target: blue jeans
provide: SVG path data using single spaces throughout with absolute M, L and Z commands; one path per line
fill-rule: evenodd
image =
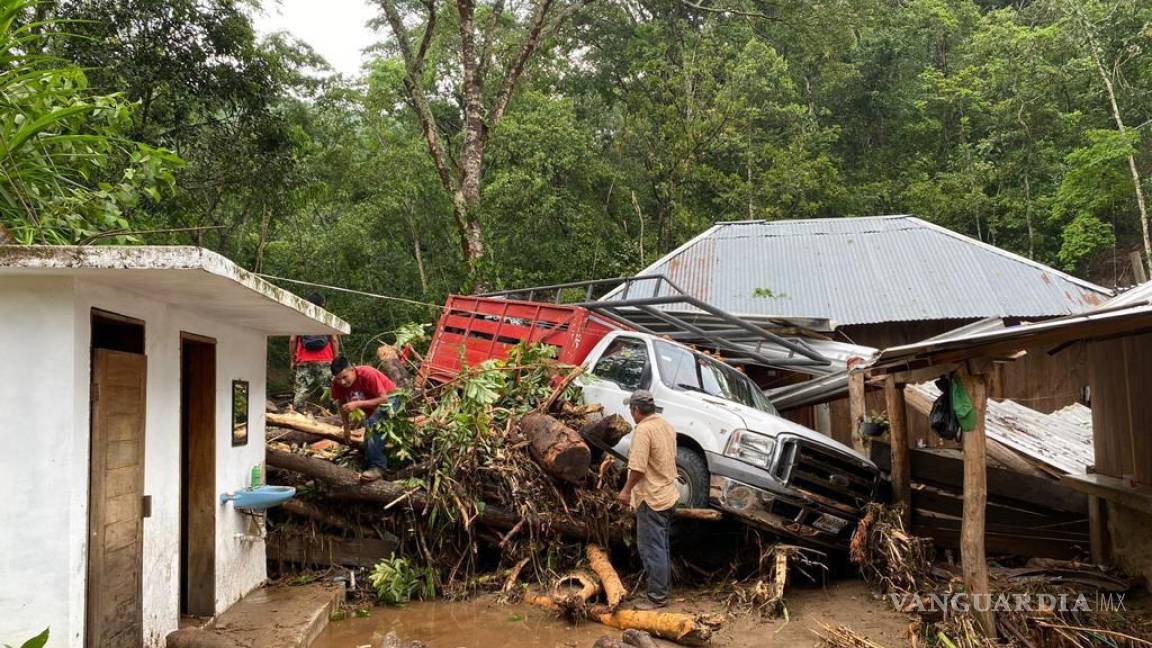
M 365 432 L 364 439 L 365 469 L 376 468 L 383 472 L 387 470 L 388 461 L 385 452 L 385 442 L 382 435 L 376 428 L 382 425 L 385 419 L 391 417 L 398 406 L 398 397 L 392 397 L 388 403 L 381 404 L 365 422 L 364 426 Z
M 673 508 L 662 511 L 655 511 L 642 502 L 636 512 L 637 536 L 637 546 L 642 562 L 647 573 L 648 597 L 655 602 L 663 602 L 668 598 L 670 585 L 670 547 L 669 532 L 673 516 Z

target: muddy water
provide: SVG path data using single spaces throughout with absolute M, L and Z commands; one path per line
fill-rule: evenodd
M 501 605 L 487 598 L 464 602 L 429 602 L 413 603 L 401 608 L 375 608 L 369 618 L 351 618 L 330 624 L 312 648 L 357 648 L 361 646 L 376 647 L 388 632 L 393 631 L 403 640 L 422 640 L 431 648 L 485 648 L 514 645 L 518 648 L 563 648 L 591 646 L 597 638 L 607 633 L 604 627 L 597 624 L 585 624 L 574 627 L 554 618 L 545 610 L 517 605 Z
M 415 603 L 403 608 L 375 608 L 368 619 L 350 619 L 330 624 L 314 648 L 376 648 L 388 631 L 395 631 L 400 639 L 424 641 L 430 648 L 590 648 L 597 638 L 606 634 L 618 637 L 619 632 L 592 622 L 574 627 L 554 618 L 547 611 L 521 606 L 501 605 L 489 597 L 460 603 L 441 602 Z M 861 581 L 845 580 L 825 586 L 792 586 L 786 594 L 787 618 L 767 620 L 751 615 L 731 616 L 711 643 L 714 648 L 806 648 L 820 644 L 815 633 L 823 624 L 848 626 L 880 645 L 891 647 L 904 645 L 908 620 L 883 601 L 877 600 Z M 669 611 L 695 613 L 725 611 L 720 601 L 727 593 L 722 586 L 715 591 L 687 591 L 676 593 Z M 673 647 L 671 643 L 660 642 L 661 646 Z

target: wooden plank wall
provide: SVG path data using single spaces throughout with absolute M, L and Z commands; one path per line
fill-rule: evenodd
M 1092 405 L 1096 472 L 1119 478 L 1132 478 L 1141 483 L 1152 484 L 1152 410 L 1147 404 L 1152 388 L 1152 333 L 1109 340 L 1090 342 L 1087 353 L 1089 376 L 1092 387 Z

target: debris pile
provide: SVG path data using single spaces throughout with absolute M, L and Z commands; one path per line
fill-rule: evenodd
M 774 544 L 762 551 L 757 567 L 750 578 L 732 583 L 730 592 L 724 602 L 727 609 L 734 613 L 754 613 L 766 618 L 773 618 L 787 615 L 784 597 L 790 568 L 794 569 L 812 582 L 821 582 L 827 569 L 827 556 L 812 549 L 786 544 Z
M 598 473 L 591 471 L 591 451 L 573 428 L 598 422 L 598 408 L 578 405 L 569 397 L 571 369 L 552 361 L 544 347 L 516 348 L 505 361 L 488 361 L 464 373 L 451 382 L 401 394 L 398 412 L 372 433 L 383 435 L 389 458 L 398 462 L 383 481 L 361 482 L 354 464 L 362 433 L 345 446 L 341 427 L 298 414 L 270 415 L 268 463 L 281 482 L 297 486 L 303 497 L 285 510 L 341 533 L 396 541 L 396 554 L 421 557 L 436 591 L 449 595 L 472 586 L 474 575 L 528 558 L 540 577 L 545 575 L 544 565 L 565 563 L 561 556 L 573 553 L 573 546 L 558 542 L 562 538 L 603 541 L 625 534 L 627 517 L 611 512 L 615 496 L 611 488 L 596 487 L 613 477 L 611 465 Z M 286 444 L 281 430 L 270 426 L 282 426 L 306 435 L 305 443 Z
M 379 600 L 401 602 L 409 598 L 454 597 L 485 590 L 502 590 L 505 599 L 520 599 L 556 610 L 571 621 L 591 619 L 619 629 L 637 629 L 689 645 L 705 644 L 720 620 L 670 613 L 618 610 L 627 591 L 604 548 L 630 535 L 631 516 L 623 514 L 615 500 L 623 468 L 597 449 L 614 445 L 632 429 L 620 416 L 603 416 L 599 405 L 580 405 L 573 383 L 580 371 L 553 361 L 546 347 L 516 347 L 505 360 L 491 360 L 461 373 L 452 381 L 402 393 L 396 413 L 369 434 L 382 434 L 389 458 L 397 460 L 383 480 L 364 482 L 356 467 L 362 432 L 346 442 L 342 429 L 328 420 L 296 414 L 268 414 L 268 464 L 275 482 L 296 487 L 301 496 L 278 511 L 269 534 L 269 559 L 296 564 L 375 566 L 369 581 Z M 534 583 L 548 594 L 532 594 L 522 582 Z
M 850 557 L 859 567 L 865 579 L 887 595 L 897 609 L 917 615 L 919 622 L 910 632 L 911 645 L 949 645 L 964 648 L 991 646 L 1039 646 L 1076 648 L 1093 645 L 1126 646 L 1152 646 L 1146 637 L 1152 636 L 1152 619 L 1138 614 L 1120 613 L 1101 604 L 1101 595 L 1126 593 L 1133 584 L 1094 565 L 1049 559 L 1032 559 L 1023 567 L 994 566 L 989 570 L 990 600 L 982 602 L 965 598 L 959 569 L 954 565 L 934 565 L 931 540 L 913 537 L 905 530 L 898 510 L 871 503 L 852 540 Z M 847 628 L 825 628 L 819 634 L 824 644 L 838 648 L 873 646 Z M 985 637 L 974 617 L 976 607 L 993 610 L 998 639 Z

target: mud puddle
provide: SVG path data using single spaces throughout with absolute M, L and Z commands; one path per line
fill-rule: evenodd
M 501 605 L 492 598 L 484 597 L 466 602 L 435 602 L 413 603 L 403 608 L 374 608 L 369 618 L 351 618 L 330 624 L 313 648 L 345 648 L 376 647 L 388 632 L 393 631 L 403 640 L 422 640 L 431 648 L 492 648 L 506 646 L 529 648 L 589 648 L 602 635 L 619 636 L 619 632 L 595 623 L 572 626 L 554 618 L 548 611 L 520 605 Z M 825 587 L 793 587 L 787 592 L 788 619 L 765 620 L 749 615 L 732 616 L 712 641 L 712 646 L 725 648 L 806 647 L 819 645 L 815 632 L 823 624 L 848 626 L 881 645 L 893 647 L 905 645 L 906 617 L 893 611 L 885 601 L 876 600 L 861 581 L 844 580 Z M 722 592 L 692 591 L 677 596 L 670 610 L 686 612 L 723 612 Z
M 431 648 L 483 648 L 510 645 L 526 648 L 562 648 L 590 646 L 609 629 L 591 623 L 572 626 L 554 618 L 548 611 L 521 605 L 501 605 L 489 597 L 463 602 L 447 602 L 441 601 L 412 603 L 402 608 L 375 608 L 368 618 L 353 618 L 331 623 L 312 648 L 356 648 L 360 646 L 378 646 L 386 634 L 393 631 L 403 640 L 421 640 Z

